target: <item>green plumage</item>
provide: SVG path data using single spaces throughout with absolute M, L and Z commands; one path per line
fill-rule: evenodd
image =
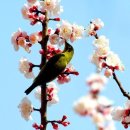
M 35 78 L 33 83 L 32 84 L 25 92 L 27 95 L 36 87 L 40 85 L 46 84 L 47 83 L 55 79 L 58 75 L 62 73 L 72 58 L 74 53 L 74 50 L 72 46 L 66 42 L 65 43 L 65 47 L 63 52 L 59 54 L 57 54 L 50 59 L 42 68 L 37 77 Z

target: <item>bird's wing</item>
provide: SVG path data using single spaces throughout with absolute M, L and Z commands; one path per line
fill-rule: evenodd
M 41 80 L 41 78 L 47 82 L 52 79 L 53 79 L 54 76 L 54 78 L 64 70 L 67 64 L 66 60 L 65 59 L 65 55 L 61 53 L 62 54 L 57 54 L 50 59 L 42 68 L 38 75 L 34 80 L 34 82 L 37 80 Z

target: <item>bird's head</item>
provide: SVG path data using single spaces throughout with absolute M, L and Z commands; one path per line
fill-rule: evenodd
M 65 42 L 65 47 L 64 51 L 68 51 L 69 52 L 73 51 L 73 48 L 69 43 Z

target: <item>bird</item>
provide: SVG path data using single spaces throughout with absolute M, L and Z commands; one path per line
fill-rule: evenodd
M 45 84 L 52 81 L 53 80 L 60 74 L 64 71 L 67 65 L 68 65 L 72 58 L 74 54 L 74 50 L 72 46 L 66 41 L 65 40 L 65 45 L 64 49 L 62 53 L 56 54 L 48 60 L 46 64 L 42 67 L 39 73 L 35 79 L 34 80 L 32 84 L 29 88 L 25 90 L 26 95 L 27 95 L 35 88 L 40 85 L 46 86 Z

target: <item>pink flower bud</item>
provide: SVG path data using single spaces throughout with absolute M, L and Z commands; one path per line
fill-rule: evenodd
M 33 128 L 38 129 L 40 127 L 36 124 L 38 123 L 34 123 L 32 126 Z
M 44 55 L 44 50 L 42 49 L 38 52 L 42 55 Z
M 67 119 L 67 116 L 65 115 L 63 115 L 62 120 L 63 121 Z
M 58 27 L 55 31 L 55 34 L 59 34 L 60 30 Z
M 56 21 L 60 21 L 60 18 L 58 17 L 53 19 Z
M 58 128 L 58 124 L 52 123 L 53 129 L 57 130 Z
M 44 127 L 43 126 L 42 123 L 39 127 L 40 129 Z
M 128 128 L 128 124 L 124 124 L 124 128 L 127 129 Z

